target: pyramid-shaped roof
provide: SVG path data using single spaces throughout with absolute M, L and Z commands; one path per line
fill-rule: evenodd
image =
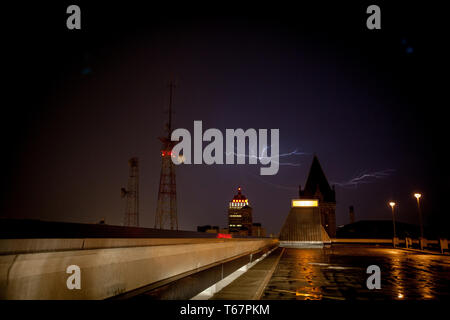
M 323 198 L 322 202 L 335 202 L 335 192 L 330 186 L 316 155 L 314 155 L 313 161 L 309 172 L 306 184 L 304 189 L 300 191 L 300 198 L 315 198 L 317 191 L 321 194 Z

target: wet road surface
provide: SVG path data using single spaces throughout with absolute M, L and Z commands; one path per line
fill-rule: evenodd
M 330 300 L 347 300 L 351 299 L 364 300 L 384 300 L 388 299 L 403 300 L 444 299 L 450 299 L 450 256 L 433 255 L 403 250 L 378 247 L 346 246 L 334 246 L 330 248 L 316 249 L 286 249 L 272 277 L 267 286 L 261 299 Z M 367 278 L 372 276 L 365 271 L 369 265 L 378 265 L 381 270 L 381 289 L 368 289 L 366 284 Z

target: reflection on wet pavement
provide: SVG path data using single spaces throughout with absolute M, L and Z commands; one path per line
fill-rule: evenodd
M 377 247 L 349 246 L 334 246 L 330 248 L 316 249 L 286 249 L 271 279 L 266 288 L 262 299 L 332 300 L 339 300 L 356 299 L 361 300 L 410 299 L 414 300 L 448 298 L 450 297 L 450 256 L 445 256 L 424 254 L 397 249 Z M 369 290 L 366 285 L 366 280 L 371 274 L 366 273 L 367 267 L 371 265 L 378 265 L 381 270 L 381 289 Z

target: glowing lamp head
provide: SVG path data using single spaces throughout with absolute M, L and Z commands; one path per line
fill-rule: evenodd
M 396 203 L 392 201 L 388 203 L 390 204 L 389 205 L 393 208 L 395 208 L 393 207 L 397 204 Z
M 420 199 L 422 195 L 419 193 L 415 193 L 414 196 L 418 201 Z
M 318 207 L 318 200 L 302 200 L 294 199 L 291 204 L 293 208 L 294 207 Z

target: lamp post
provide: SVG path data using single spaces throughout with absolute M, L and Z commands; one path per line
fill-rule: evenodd
M 420 199 L 422 195 L 419 193 L 415 193 L 414 196 L 417 200 L 418 209 L 419 213 L 420 225 L 421 238 L 424 238 L 423 230 L 422 213 L 420 203 Z
M 395 248 L 396 245 L 396 240 L 395 242 L 396 236 L 395 221 L 394 208 L 396 204 L 395 202 L 391 201 L 392 202 L 389 202 L 390 207 L 391 206 L 392 211 L 393 227 L 393 244 Z

